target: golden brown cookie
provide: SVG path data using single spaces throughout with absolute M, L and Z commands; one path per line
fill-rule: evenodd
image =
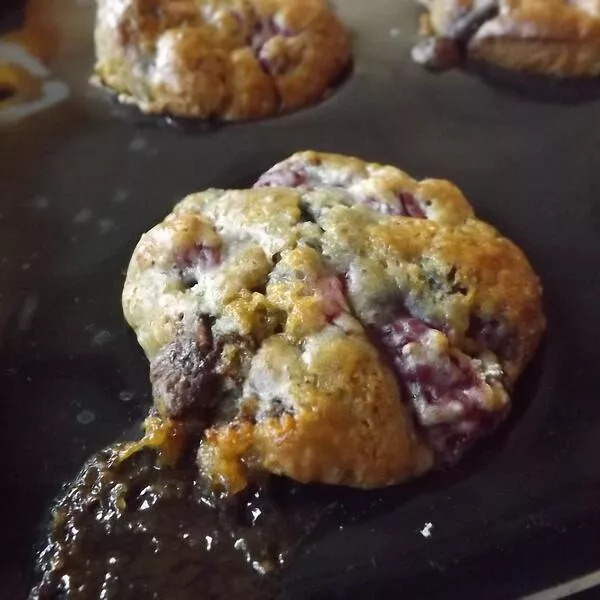
M 600 74 L 600 2 L 596 0 L 428 0 L 424 3 L 428 10 L 422 29 L 425 39 L 414 48 L 413 55 L 416 61 L 435 66 L 445 66 L 460 59 L 461 54 L 509 69 L 565 77 L 592 77 Z
M 97 58 L 95 72 L 99 81 L 119 93 L 121 100 L 136 104 L 145 112 L 204 118 L 215 117 L 227 120 L 256 118 L 296 109 L 321 99 L 341 75 L 350 62 L 350 45 L 348 33 L 323 0 L 98 0 L 95 36 Z
M 453 463 L 478 439 L 489 433 L 508 412 L 510 389 L 535 350 L 544 328 L 539 281 L 520 250 L 490 226 L 478 220 L 459 190 L 447 181 L 432 180 L 417 181 L 398 169 L 344 156 L 307 152 L 295 154 L 260 177 L 254 190 L 211 190 L 186 197 L 165 220 L 142 237 L 131 260 L 123 294 L 124 312 L 149 358 L 156 411 L 162 419 L 184 423 L 197 436 L 199 469 L 217 486 L 234 492 L 244 487 L 253 470 L 286 475 L 301 482 L 316 481 L 368 488 L 396 483 L 426 471 L 433 464 Z

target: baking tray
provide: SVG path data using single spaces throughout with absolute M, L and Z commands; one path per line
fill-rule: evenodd
M 337 8 L 354 33 L 355 68 L 341 87 L 321 104 L 287 116 L 246 124 L 200 127 L 169 126 L 118 107 L 86 82 L 93 62 L 93 4 L 84 0 L 46 0 L 47 24 L 56 28 L 58 44 L 51 75 L 70 86 L 70 99 L 45 112 L 0 130 L 0 396 L 2 400 L 2 552 L 0 590 L 4 598 L 23 598 L 31 582 L 34 546 L 44 528 L 49 502 L 89 455 L 137 426 L 150 403 L 146 361 L 121 316 L 120 295 L 126 264 L 140 234 L 163 217 L 184 194 L 205 188 L 245 186 L 268 166 L 299 149 L 331 150 L 399 166 L 415 176 L 448 177 L 463 189 L 481 217 L 492 222 L 524 249 L 543 280 L 549 328 L 542 348 L 517 389 L 512 419 L 456 468 L 404 486 L 371 493 L 338 491 L 345 510 L 318 529 L 304 545 L 284 577 L 282 598 L 515 598 L 600 568 L 600 399 L 598 391 L 600 320 L 600 102 L 591 90 L 553 84 L 532 91 L 466 70 L 433 75 L 410 63 L 419 10 L 408 0 L 339 0 Z M 4 3 L 0 26 L 5 30 L 23 23 L 22 4 Z

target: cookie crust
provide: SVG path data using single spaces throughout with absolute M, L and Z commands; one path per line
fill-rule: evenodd
M 564 77 L 594 77 L 600 75 L 600 3 L 596 0 L 428 0 L 424 3 L 428 11 L 421 31 L 425 39 L 413 50 L 413 57 L 418 61 L 435 66 L 436 60 L 440 63 L 458 61 L 463 53 L 470 58 L 485 61 L 507 69 Z
M 144 112 L 196 118 L 218 118 L 229 120 L 258 118 L 296 109 L 318 101 L 344 72 L 350 61 L 350 43 L 347 31 L 323 0 L 172 0 L 99 0 L 95 31 L 96 57 L 95 74 L 98 82 L 116 91 L 122 101 L 138 105 Z
M 443 180 L 417 181 L 398 169 L 337 155 L 303 152 L 289 158 L 262 175 L 253 190 L 211 190 L 186 197 L 164 221 L 142 237 L 131 259 L 123 294 L 124 313 L 151 362 L 156 409 L 161 418 L 192 423 L 199 433 L 198 466 L 216 486 L 234 492 L 244 487 L 251 471 L 270 471 L 304 482 L 316 481 L 370 488 L 401 482 L 436 465 L 456 461 L 476 440 L 490 432 L 508 412 L 512 386 L 534 352 L 544 328 L 540 283 L 520 249 L 478 218 L 457 187 Z

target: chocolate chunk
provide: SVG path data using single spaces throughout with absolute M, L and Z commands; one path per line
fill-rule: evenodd
M 220 354 L 220 348 L 215 348 L 210 337 L 206 332 L 205 328 L 201 326 L 202 334 L 197 336 L 185 334 L 179 335 L 162 349 L 153 359 L 150 366 L 150 377 L 152 385 L 154 401 L 160 413 L 173 418 L 178 418 L 192 413 L 201 418 L 206 418 L 217 402 L 216 394 L 219 377 L 215 370 Z
M 440 37 L 441 38 L 429 37 L 421 40 L 413 47 L 411 56 L 415 62 L 433 70 L 445 70 L 455 66 L 462 62 L 462 54 L 459 43 L 455 39 Z

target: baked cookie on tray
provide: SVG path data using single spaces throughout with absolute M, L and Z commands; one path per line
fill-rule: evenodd
M 351 56 L 349 34 L 323 0 L 98 0 L 95 34 L 96 53 L 95 80 L 119 93 L 120 100 L 138 105 L 143 112 L 202 118 L 216 117 L 227 120 L 258 118 L 296 109 L 318 101 L 341 76 L 349 64 Z
M 600 75 L 600 2 L 596 0 L 419 0 L 428 11 L 423 20 L 421 33 L 425 38 L 414 48 L 413 55 L 416 61 L 434 67 L 443 68 L 459 62 L 464 56 L 494 64 L 503 68 L 562 77 L 592 77 Z
M 175 423 L 198 442 L 198 467 L 216 487 L 232 492 L 242 489 L 253 472 L 267 471 L 296 479 L 369 488 L 397 483 L 420 474 L 434 466 L 455 462 L 475 441 L 492 431 L 510 410 L 509 392 L 539 343 L 544 327 L 539 281 L 521 250 L 477 217 L 457 187 L 440 179 L 417 181 L 398 169 L 337 155 L 305 152 L 294 155 L 263 174 L 253 190 L 210 190 L 186 197 L 163 222 L 141 237 L 131 260 L 123 292 L 124 313 L 149 359 L 156 417 L 166 423 Z

